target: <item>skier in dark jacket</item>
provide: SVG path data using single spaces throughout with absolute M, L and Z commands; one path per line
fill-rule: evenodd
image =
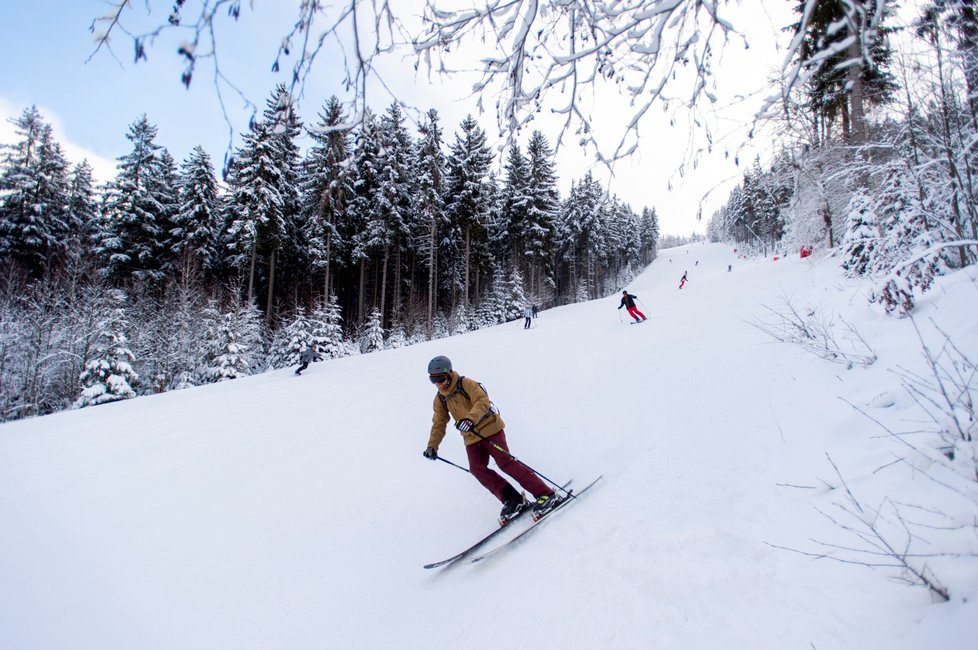
M 624 290 L 619 310 L 623 307 L 627 307 L 627 310 L 630 316 L 634 318 L 636 322 L 642 322 L 647 320 L 646 316 L 636 307 L 635 302 L 637 296 L 628 293 L 627 290 Z
M 300 366 L 295 371 L 295 375 L 301 375 L 301 371 L 306 369 L 311 362 L 323 360 L 317 350 L 317 346 L 314 342 L 304 351 L 300 354 Z
M 686 282 L 688 282 L 688 278 L 687 277 L 688 271 L 684 271 L 684 273 L 680 281 L 679 288 L 679 290 L 683 288 Z
M 492 405 L 486 392 L 478 382 L 453 371 L 451 362 L 446 356 L 437 356 L 430 361 L 428 366 L 429 380 L 438 388 L 433 403 L 432 425 L 427 446 L 423 453 L 424 457 L 434 461 L 438 459 L 437 451 L 446 434 L 446 427 L 451 417 L 455 419 L 455 428 L 460 431 L 465 445 L 471 474 L 504 505 L 498 519 L 503 526 L 524 511 L 529 505 L 524 497 L 504 478 L 487 465 L 491 457 L 498 468 L 513 478 L 537 499 L 533 509 L 534 517 L 542 516 L 560 502 L 561 498 L 531 470 L 509 453 L 502 418 Z

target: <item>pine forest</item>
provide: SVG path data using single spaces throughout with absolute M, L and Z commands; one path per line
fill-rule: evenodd
M 136 117 L 125 132 L 131 149 L 118 159 L 114 180 L 98 184 L 87 161 L 72 166 L 37 108 L 26 109 L 15 122 L 17 140 L 0 148 L 0 422 L 245 376 L 295 364 L 313 342 L 326 359 L 409 345 L 518 319 L 528 305 L 544 309 L 617 293 L 676 238 L 660 236 L 660 218 L 653 206 L 628 206 L 591 174 L 572 180 L 562 196 L 550 135 L 534 130 L 496 156 L 476 118 L 445 126 L 434 109 L 411 121 L 398 101 L 352 120 L 336 96 L 323 101 L 314 120 L 302 121 L 289 89 L 283 84 L 271 90 L 262 109 L 221 171 L 200 146 L 179 162 L 169 153 L 149 114 Z M 798 24 L 785 27 L 800 38 L 783 92 L 774 96 L 758 125 L 776 133 L 771 158 L 740 161 L 742 176 L 722 207 L 706 219 L 706 238 L 729 243 L 743 255 L 784 256 L 807 252 L 835 258 L 851 276 L 872 276 L 877 287 L 871 299 L 894 317 L 906 316 L 935 277 L 978 260 L 978 23 L 973 0 L 937 0 L 925 3 L 911 24 L 891 27 L 893 3 L 800 2 Z M 852 4 L 875 29 L 845 29 Z
M 71 167 L 36 108 L 27 109 L 15 124 L 20 141 L 5 147 L 0 165 L 0 245 L 3 279 L 0 289 L 0 419 L 14 419 L 228 379 L 297 364 L 300 353 L 314 342 L 328 359 L 447 336 L 515 319 L 531 304 L 541 308 L 599 297 L 623 285 L 655 256 L 659 225 L 653 209 L 639 213 L 607 192 L 590 174 L 573 183 L 569 197 L 559 197 L 553 154 L 545 136 L 534 131 L 525 149 L 510 147 L 498 179 L 485 134 L 473 118 L 465 118 L 448 144 L 436 111 L 430 110 L 413 134 L 397 102 L 350 130 L 336 97 L 325 102 L 316 124 L 305 126 L 296 117 L 288 94 L 281 86 L 272 91 L 261 119 L 245 134 L 224 179 L 216 173 L 211 157 L 199 146 L 179 165 L 160 142 L 150 118 L 143 114 L 127 129 L 132 151 L 118 160 L 116 179 L 96 188 L 87 162 Z M 305 128 L 314 144 L 303 154 L 296 141 Z

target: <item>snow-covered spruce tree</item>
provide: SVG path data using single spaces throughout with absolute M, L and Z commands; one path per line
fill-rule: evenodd
M 772 250 L 777 249 L 783 235 L 784 227 L 782 211 L 791 196 L 790 187 L 785 187 L 780 177 L 770 170 L 762 169 L 759 158 L 755 158 L 753 165 L 744 175 L 743 190 L 743 201 L 745 224 L 751 234 Z
M 74 167 L 71 174 L 66 219 L 69 229 L 69 240 L 67 246 L 67 254 L 77 259 L 87 257 L 91 254 L 99 223 L 99 207 L 93 181 L 93 169 L 86 159 Z
M 463 292 L 462 303 L 467 306 L 472 304 L 474 296 L 470 294 L 474 270 L 478 270 L 478 263 L 473 263 L 473 256 L 488 239 L 487 218 L 489 205 L 486 200 L 487 181 L 492 160 L 491 152 L 486 143 L 486 135 L 472 116 L 468 115 L 461 122 L 445 164 L 445 214 L 451 226 L 460 230 L 463 237 Z
M 366 320 L 368 267 L 374 246 L 383 242 L 386 232 L 375 216 L 379 211 L 377 206 L 378 188 L 381 182 L 379 164 L 381 145 L 378 121 L 373 113 L 369 111 L 363 118 L 360 128 L 355 137 L 355 146 L 351 171 L 353 194 L 347 210 L 346 226 L 350 232 L 350 263 L 357 268 L 358 277 L 356 293 L 357 303 L 356 323 L 360 325 Z
M 21 309 L 15 296 L 5 291 L 0 296 L 0 421 L 6 421 L 18 418 L 25 405 L 25 400 L 18 390 L 13 389 L 20 381 L 20 368 L 16 360 L 23 358 L 22 345 L 26 339 L 29 327 L 27 318 L 21 313 Z
M 262 119 L 255 122 L 250 132 L 244 135 L 242 147 L 238 151 L 230 179 L 229 209 L 234 218 L 229 225 L 226 242 L 233 254 L 229 261 L 235 269 L 245 272 L 248 278 L 247 303 L 255 300 L 257 284 L 260 280 L 265 282 L 266 293 L 265 308 L 267 325 L 273 312 L 277 256 L 284 251 L 286 268 L 295 255 L 297 231 L 295 221 L 299 211 L 299 199 L 297 183 L 298 151 L 295 141 L 301 126 L 294 114 L 290 96 L 280 84 L 266 103 Z M 261 278 L 257 274 L 259 260 L 267 271 Z
M 156 282 L 164 278 L 164 263 L 171 255 L 165 250 L 168 237 L 170 210 L 174 202 L 175 187 L 165 187 L 168 174 L 165 150 L 155 142 L 157 131 L 145 114 L 130 126 L 126 137 L 132 144 L 132 151 L 118 159 L 116 178 L 108 186 L 105 200 L 103 229 L 97 236 L 96 252 L 104 261 L 106 272 L 115 279 L 143 278 Z
M 419 283 L 427 289 L 425 300 L 425 326 L 427 339 L 434 338 L 434 315 L 438 312 L 440 251 L 439 242 L 443 239 L 442 234 L 450 230 L 451 226 L 445 214 L 444 194 L 446 165 L 441 148 L 441 132 L 436 115 L 433 111 L 420 126 L 415 159 L 415 191 L 412 209 L 417 216 L 412 222 L 414 233 L 414 249 L 422 261 L 421 265 L 427 276 Z
M 32 303 L 53 315 L 54 319 L 51 323 L 51 349 L 45 352 L 49 402 L 42 398 L 38 403 L 38 414 L 55 412 L 70 408 L 78 397 L 79 379 L 87 361 L 94 357 L 94 351 L 100 332 L 98 324 L 105 314 L 114 307 L 114 293 L 101 275 L 83 263 L 77 263 L 70 255 L 68 264 L 61 273 L 45 276 L 31 287 Z M 28 322 L 32 331 L 43 331 L 42 326 L 47 317 L 43 315 L 30 315 Z M 25 335 L 24 342 L 31 339 Z
M 280 175 L 274 161 L 273 144 L 267 125 L 257 120 L 243 137 L 243 144 L 236 152 L 228 177 L 227 213 L 229 217 L 223 243 L 228 252 L 226 261 L 230 267 L 248 278 L 245 301 L 253 303 L 255 296 L 259 249 L 265 247 L 264 235 L 270 230 L 269 221 L 280 224 L 283 210 L 282 200 L 277 188 Z
M 725 207 L 716 213 L 710 226 L 710 237 L 716 241 L 732 241 L 742 248 L 766 255 L 783 247 L 786 213 L 793 194 L 791 184 L 794 180 L 789 159 L 783 152 L 776 160 L 771 169 L 762 169 L 758 158 L 749 170 L 745 172 L 742 183 L 731 192 Z M 805 232 L 795 232 L 796 239 L 801 239 L 803 243 L 812 244 L 824 238 L 820 231 L 828 225 L 812 218 L 811 214 L 828 215 L 826 204 L 821 201 L 813 206 L 808 204 L 795 206 L 796 212 L 800 209 L 804 215 L 796 219 L 795 231 L 800 224 Z M 839 215 L 845 214 L 840 202 L 836 201 L 839 206 Z M 812 199 L 818 198 L 820 194 L 815 193 Z M 825 189 L 816 183 L 820 191 Z
M 504 276 L 500 263 L 493 263 L 490 286 L 483 296 L 476 310 L 475 323 L 476 328 L 491 327 L 503 322 L 502 301 L 504 294 Z
M 128 325 L 124 311 L 125 295 L 120 290 L 113 290 L 113 305 L 103 316 L 97 324 L 99 332 L 92 358 L 87 361 L 79 379 L 82 389 L 81 393 L 74 404 L 74 408 L 82 408 L 135 397 L 136 393 L 134 387 L 138 380 L 138 376 L 133 369 L 134 356 L 128 347 L 125 331 Z
M 519 269 L 514 267 L 510 272 L 505 283 L 505 297 L 502 303 L 503 323 L 516 319 L 521 318 L 524 310 L 528 303 L 524 290 L 524 286 L 523 277 Z
M 849 216 L 846 227 L 846 231 L 842 244 L 842 266 L 850 276 L 860 276 L 865 274 L 876 266 L 875 256 L 877 248 L 880 244 L 880 232 L 871 198 L 860 192 L 853 196 L 848 209 Z
M 591 292 L 588 286 L 586 278 L 581 280 L 577 287 L 575 294 L 574 301 L 578 303 L 587 301 L 591 299 Z
M 453 312 L 450 321 L 450 331 L 452 336 L 462 334 L 470 330 L 470 326 L 468 312 L 464 303 L 460 301 Z
M 255 305 L 236 305 L 223 315 L 215 310 L 208 312 L 210 326 L 215 328 L 208 347 L 205 367 L 202 373 L 203 383 L 212 383 L 236 378 L 253 374 L 257 369 L 265 366 L 262 353 L 262 332 L 261 315 Z
M 313 319 L 315 326 L 312 333 L 314 341 L 324 359 L 338 358 L 349 355 L 349 346 L 344 336 L 341 311 L 334 293 L 325 303 L 319 302 L 313 314 Z
M 604 285 L 602 289 L 602 294 L 606 293 L 608 289 L 607 283 L 612 281 L 614 290 L 628 282 L 622 279 L 622 273 L 632 277 L 641 260 L 640 225 L 639 217 L 630 206 L 614 195 L 609 202 L 609 230 L 611 234 L 611 247 L 607 254 L 607 258 L 614 264 L 604 278 Z
M 61 301 L 57 284 L 43 277 L 30 283 L 19 284 L 15 288 L 5 287 L 3 303 L 0 307 L 0 316 L 4 321 L 0 327 L 0 355 L 0 380 L 4 395 L 4 419 L 16 419 L 44 414 L 60 406 L 58 396 L 55 392 L 59 366 L 65 361 L 60 349 Z M 77 397 L 77 373 L 74 377 L 70 399 Z
M 200 343 L 198 374 L 194 381 L 198 385 L 212 383 L 213 379 L 209 376 L 211 362 L 217 355 L 219 332 L 223 324 L 223 315 L 220 310 L 218 300 L 212 297 L 207 300 L 200 313 L 200 325 L 203 332 L 203 337 Z
M 304 237 L 310 272 L 322 274 L 322 295 L 325 299 L 334 292 L 332 271 L 340 256 L 346 252 L 347 245 L 338 227 L 347 203 L 353 192 L 348 161 L 352 150 L 347 119 L 339 100 L 334 96 L 328 100 L 319 115 L 319 122 L 308 131 L 314 143 L 307 153 L 302 165 L 300 185 L 304 220 Z
M 411 344 L 406 334 L 404 326 L 400 321 L 394 322 L 387 338 L 387 349 L 396 349 L 407 346 Z
M 162 251 L 161 270 L 165 278 L 171 278 L 178 264 L 176 228 L 176 220 L 180 205 L 180 182 L 179 173 L 176 162 L 171 153 L 164 148 L 161 153 L 161 172 L 158 185 L 161 207 Z
M 518 146 L 514 144 L 509 148 L 504 168 L 505 174 L 499 197 L 499 215 L 492 235 L 494 246 L 501 258 L 515 261 L 520 259 L 524 247 L 522 223 L 526 222 L 531 200 L 529 169 L 529 164 Z
M 187 160 L 183 162 L 178 180 L 178 205 L 171 234 L 173 241 L 173 252 L 177 259 L 182 277 L 189 278 L 198 270 L 209 274 L 215 272 L 218 260 L 217 246 L 220 227 L 221 207 L 216 176 L 209 155 L 198 145 L 192 151 Z
M 815 2 L 798 0 L 795 4 L 795 12 L 804 18 L 790 27 L 802 38 L 795 54 L 796 64 L 806 71 L 805 78 L 809 113 L 816 115 L 820 123 L 824 142 L 830 126 L 834 123 L 840 124 L 844 141 L 859 144 L 865 142 L 867 131 L 866 117 L 868 106 L 881 104 L 889 100 L 896 89 L 892 74 L 888 70 L 891 57 L 885 22 L 892 14 L 892 7 L 874 0 L 849 0 L 845 2 Z
M 566 266 L 566 282 L 571 291 L 579 292 L 581 285 L 593 290 L 598 284 L 598 269 L 607 246 L 607 230 L 602 209 L 605 201 L 605 192 L 589 171 L 580 182 L 572 185 L 567 198 L 562 204 L 558 226 L 558 237 L 557 242 L 559 254 Z M 589 298 L 598 298 L 596 294 Z
M 913 309 L 915 291 L 925 292 L 929 289 L 935 277 L 945 274 L 950 267 L 945 256 L 951 251 L 936 246 L 946 241 L 949 234 L 931 226 L 928 217 L 929 211 L 922 202 L 915 183 L 907 175 L 901 163 L 889 167 L 875 198 L 875 210 L 883 237 L 875 261 L 875 271 L 888 274 L 872 296 L 873 300 L 883 305 L 888 313 L 909 314 Z
M 553 160 L 553 152 L 544 135 L 538 130 L 533 132 L 527 147 L 527 159 L 529 170 L 529 201 L 527 206 L 526 219 L 521 225 L 524 246 L 523 257 L 526 263 L 528 286 L 530 292 L 542 295 L 554 287 L 554 253 L 555 228 L 560 199 L 557 187 L 557 178 Z
M 489 327 L 509 321 L 510 295 L 510 278 L 505 266 L 500 261 L 495 261 L 492 266 L 492 272 L 489 292 L 480 305 L 479 312 L 480 327 Z M 519 313 L 522 315 L 522 306 Z
M 69 228 L 66 220 L 69 194 L 68 164 L 59 145 L 54 139 L 51 127 L 43 121 L 36 107 L 32 106 L 18 118 L 10 120 L 20 140 L 14 144 L 0 146 L 0 258 L 14 261 L 33 277 L 39 276 L 50 264 L 52 257 L 65 250 Z
M 433 338 L 436 339 L 446 338 L 450 336 L 449 325 L 448 319 L 445 317 L 444 313 L 439 311 L 435 317 L 433 325 Z
M 395 101 L 380 120 L 382 154 L 378 162 L 378 181 L 375 204 L 377 211 L 367 222 L 371 233 L 367 247 L 375 249 L 380 253 L 380 268 L 379 289 L 376 301 L 381 317 L 382 326 L 387 320 L 388 313 L 397 318 L 396 308 L 401 304 L 401 253 L 410 240 L 412 173 L 414 166 L 414 144 L 404 125 L 404 117 L 399 106 Z M 437 128 L 437 113 L 430 111 L 429 116 Z M 393 295 L 388 298 L 388 285 L 392 285 Z
M 659 219 L 655 208 L 644 207 L 642 212 L 639 236 L 641 251 L 641 264 L 648 265 L 657 258 L 658 250 L 658 244 L 660 233 Z
M 278 329 L 275 334 L 268 355 L 268 367 L 274 369 L 278 369 L 298 365 L 301 353 L 308 348 L 313 341 L 312 328 L 311 324 L 305 313 L 305 309 L 300 306 L 295 311 L 291 318 L 285 326 Z
M 186 281 L 180 282 L 171 281 L 167 286 L 153 329 L 156 339 L 153 352 L 157 372 L 153 376 L 157 391 L 172 390 L 196 385 L 204 360 L 200 354 L 200 345 L 207 335 L 204 324 L 199 317 L 207 302 L 205 295 L 198 285 Z
M 366 325 L 359 338 L 359 345 L 361 353 L 368 353 L 385 349 L 385 338 L 379 310 L 376 307 L 372 309 Z

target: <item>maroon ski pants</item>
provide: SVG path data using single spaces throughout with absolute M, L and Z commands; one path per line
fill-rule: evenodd
M 516 480 L 522 487 L 536 498 L 554 492 L 536 474 L 509 454 L 504 431 L 500 432 L 466 447 L 470 471 L 476 479 L 502 502 L 508 485 L 507 481 L 495 471 L 487 467 L 490 457 L 494 460 L 498 468 Z

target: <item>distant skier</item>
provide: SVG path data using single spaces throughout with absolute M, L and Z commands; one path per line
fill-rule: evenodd
M 627 312 L 634 318 L 636 323 L 647 320 L 646 316 L 636 307 L 635 302 L 637 296 L 629 294 L 627 290 L 624 290 L 620 306 L 618 307 L 619 311 L 623 307 L 627 307 Z
M 686 282 L 688 281 L 687 276 L 688 271 L 684 271 L 684 273 L 680 281 L 679 288 L 680 289 L 682 289 Z
M 314 342 L 304 351 L 300 354 L 300 366 L 295 371 L 295 375 L 301 375 L 301 371 L 306 369 L 311 362 L 323 360 L 317 350 L 317 346 Z
M 503 477 L 487 466 L 491 457 L 498 468 L 513 478 L 536 499 L 533 509 L 534 517 L 542 516 L 554 508 L 562 499 L 528 467 L 519 461 L 509 452 L 502 418 L 491 403 L 486 392 L 478 382 L 453 371 L 451 362 L 446 356 L 436 356 L 428 364 L 429 379 L 439 390 L 434 398 L 432 425 L 427 447 L 422 455 L 433 461 L 438 459 L 437 451 L 446 434 L 446 427 L 452 416 L 455 420 L 455 427 L 462 433 L 471 474 L 503 504 L 499 519 L 501 526 L 520 514 L 529 506 L 525 498 Z
M 525 319 L 524 329 L 530 328 L 531 326 L 532 319 L 534 315 L 532 306 L 527 305 L 524 310 L 523 314 Z
M 538 317 L 538 308 L 536 304 L 532 304 L 532 316 L 534 319 Z

